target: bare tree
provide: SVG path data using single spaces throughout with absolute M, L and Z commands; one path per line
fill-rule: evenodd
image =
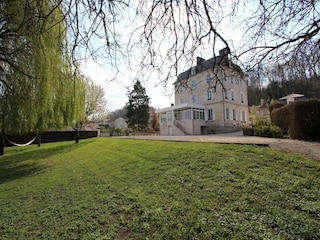
M 244 67 L 256 66 L 271 62 L 287 60 L 295 55 L 305 53 L 308 60 L 313 56 L 319 56 L 319 43 L 320 5 L 319 1 L 309 0 L 262 0 L 258 1 L 250 0 L 169 0 L 140 1 L 126 0 L 52 0 L 52 11 L 44 15 L 34 16 L 26 15 L 22 17 L 19 27 L 14 29 L 10 29 L 5 13 L 0 20 L 0 40 L 9 43 L 16 40 L 12 37 L 19 36 L 19 31 L 27 29 L 30 24 L 38 19 L 44 19 L 53 12 L 55 8 L 62 7 L 63 13 L 61 20 L 66 22 L 65 27 L 68 37 L 68 44 L 72 59 L 75 62 L 81 58 L 87 58 L 91 57 L 96 60 L 106 58 L 108 63 L 118 72 L 117 62 L 122 61 L 130 62 L 130 54 L 140 54 L 140 58 L 132 60 L 131 64 L 139 63 L 140 69 L 147 69 L 135 77 L 139 79 L 149 79 L 150 71 L 157 71 L 160 82 L 165 86 L 170 78 L 176 78 L 177 74 L 193 65 L 197 54 L 208 52 L 215 57 L 215 50 L 226 47 L 230 49 L 233 60 L 241 60 Z M 1 61 L 16 67 L 20 66 L 12 56 L 18 50 L 25 49 L 23 45 L 17 44 L 13 50 L 1 45 L 0 53 Z M 224 34 L 227 25 L 230 32 L 234 28 L 241 29 L 244 33 L 241 44 L 235 46 Z M 123 38 L 122 28 L 130 24 L 134 27 L 129 38 Z M 318 71 L 319 57 L 314 57 L 309 63 L 309 67 Z M 41 0 L 32 1 L 24 0 L 25 7 L 30 3 L 41 5 Z M 41 29 L 31 34 L 40 34 L 47 29 Z M 131 20 L 135 19 L 134 25 Z
M 250 52 L 250 57 L 247 59 L 254 65 L 263 62 L 268 62 L 285 61 L 297 55 L 305 54 L 310 60 L 314 55 L 319 56 L 319 52 L 320 38 L 319 34 L 320 28 L 320 1 L 306 0 L 302 1 L 296 0 L 281 0 L 277 1 L 269 0 L 261 0 L 254 8 L 250 17 L 241 22 L 244 26 L 246 30 L 245 35 L 245 41 L 248 44 L 241 49 L 248 49 L 240 51 L 240 56 Z M 312 66 L 319 65 L 319 59 L 313 59 Z
M 131 48 L 138 45 L 142 54 L 142 58 L 140 63 L 142 68 L 150 67 L 161 72 L 166 72 L 166 76 L 163 80 L 162 85 L 166 86 L 170 78 L 175 78 L 182 71 L 192 66 L 196 60 L 195 56 L 203 51 L 208 51 L 205 46 L 209 46 L 209 51 L 215 54 L 215 45 L 220 41 L 224 46 L 229 47 L 228 43 L 217 29 L 222 20 L 230 14 L 225 11 L 219 0 L 208 1 L 204 0 L 185 1 L 173 0 L 170 1 L 139 1 L 138 14 L 141 20 L 141 24 L 133 34 L 137 32 L 141 35 L 137 43 L 129 44 Z

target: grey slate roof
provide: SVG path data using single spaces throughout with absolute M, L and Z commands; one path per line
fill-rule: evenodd
M 192 76 L 191 71 L 191 69 L 196 68 L 196 74 L 200 73 L 209 69 L 211 69 L 215 66 L 229 66 L 227 67 L 232 68 L 236 71 L 243 74 L 241 67 L 233 63 L 229 60 L 225 59 L 220 56 L 216 56 L 207 60 L 202 59 L 203 61 L 195 66 L 180 74 L 179 74 L 176 82 L 186 79 L 187 79 Z

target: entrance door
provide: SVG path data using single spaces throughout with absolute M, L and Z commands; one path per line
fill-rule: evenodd
M 173 135 L 172 128 L 172 126 L 169 126 L 168 129 L 168 135 L 171 136 Z

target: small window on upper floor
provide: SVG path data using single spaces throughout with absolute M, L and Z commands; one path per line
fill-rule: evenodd
M 244 103 L 244 94 L 242 93 L 240 93 L 240 97 L 241 103 Z
M 231 92 L 231 100 L 234 101 L 235 101 L 235 94 L 233 90 Z
M 181 85 L 179 86 L 178 87 L 178 93 L 182 93 L 183 91 L 183 86 Z
M 192 67 L 194 68 L 191 68 L 191 75 L 195 75 L 196 73 L 196 67 Z
M 224 91 L 224 95 L 225 99 L 228 99 L 228 96 L 226 88 Z
M 211 82 L 211 77 L 209 73 L 206 78 L 207 85 L 208 84 Z
M 197 82 L 196 80 L 192 80 L 191 83 L 191 88 L 194 89 L 196 88 Z
M 212 92 L 213 91 L 209 90 L 207 92 L 207 99 L 205 100 L 209 101 L 212 100 Z
M 197 104 L 198 102 L 198 96 L 196 94 L 192 94 L 191 97 L 191 103 L 193 104 Z

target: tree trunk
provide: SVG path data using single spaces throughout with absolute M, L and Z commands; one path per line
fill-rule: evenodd
M 39 133 L 38 136 L 38 141 L 37 146 L 40 147 L 41 145 L 41 139 L 42 141 L 41 137 L 41 133 Z
M 76 130 L 75 143 L 79 143 L 80 131 L 78 130 Z
M 0 135 L 0 156 L 3 155 L 4 155 L 4 150 L 5 142 L 4 135 Z

